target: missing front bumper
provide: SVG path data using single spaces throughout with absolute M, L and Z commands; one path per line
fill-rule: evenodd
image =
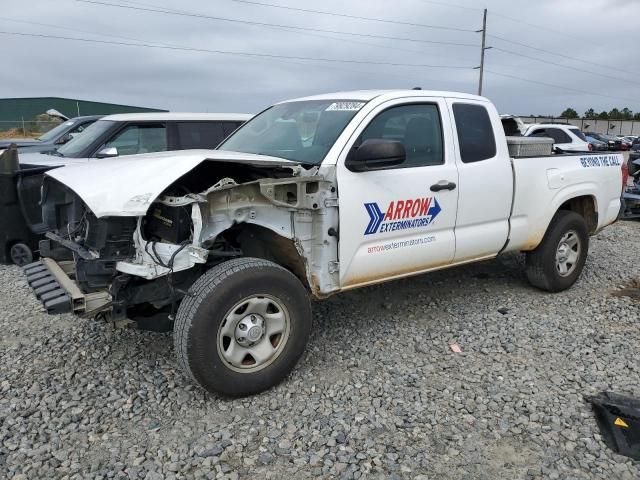
M 108 292 L 102 291 L 85 294 L 81 291 L 76 283 L 70 276 L 73 271 L 73 262 L 62 262 L 58 263 L 49 258 L 44 258 L 38 262 L 25 266 L 24 270 L 28 283 L 49 314 L 74 313 L 81 316 L 93 316 L 100 312 L 111 308 L 111 297 Z

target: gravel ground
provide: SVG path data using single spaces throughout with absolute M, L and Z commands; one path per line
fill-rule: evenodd
M 581 397 L 604 390 L 640 395 L 640 338 L 637 301 L 614 294 L 622 285 L 633 282 L 640 223 L 619 223 L 592 239 L 591 253 L 581 280 L 569 291 L 554 295 L 531 290 L 523 276 L 521 255 L 350 292 L 315 305 L 315 328 L 307 353 L 292 375 L 282 385 L 256 397 L 230 401 L 207 394 L 190 383 L 175 365 L 171 335 L 116 328 L 103 322 L 44 314 L 17 268 L 0 266 L 0 478 L 306 478 L 517 479 L 640 478 L 640 464 L 610 452 L 601 441 L 591 410 Z M 463 353 L 452 353 L 449 344 L 459 343 Z

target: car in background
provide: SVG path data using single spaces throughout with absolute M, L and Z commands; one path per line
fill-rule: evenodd
M 534 124 L 528 126 L 523 136 L 534 137 L 546 137 L 554 139 L 554 149 L 558 152 L 589 152 L 593 148 L 579 128 L 573 125 L 567 124 Z
M 632 137 L 626 136 L 621 138 L 622 146 L 622 150 L 625 151 L 630 150 L 633 144 L 634 139 Z
M 53 128 L 39 137 L 35 138 L 10 138 L 0 140 L 0 151 L 4 150 L 12 144 L 16 144 L 20 153 L 33 152 L 44 152 L 51 151 L 60 146 L 65 144 L 81 133 L 93 123 L 103 116 L 100 115 L 77 117 L 67 120 Z
M 594 132 L 585 132 L 585 135 L 593 137 L 601 141 L 606 142 L 608 146 L 608 150 L 613 151 L 620 151 L 622 148 L 622 144 L 621 140 L 616 137 L 612 135 L 602 134 Z
M 253 115 L 243 114 L 220 114 L 154 112 L 110 115 L 96 121 L 80 135 L 48 154 L 38 153 L 20 154 L 11 167 L 0 171 L 0 262 L 10 262 L 23 265 L 31 262 L 45 231 L 40 203 L 42 182 L 45 172 L 55 168 L 99 161 L 106 158 L 172 150 L 213 149 Z M 8 149 L 5 154 L 17 154 Z
M 55 167 L 81 163 L 104 158 L 164 151 L 195 149 L 213 149 L 241 125 L 252 117 L 252 115 L 232 113 L 186 113 L 153 112 L 143 113 L 118 114 L 106 116 L 92 124 L 81 136 L 54 150 L 45 154 L 40 153 L 20 155 L 20 165 L 47 166 Z
M 633 143 L 629 152 L 628 160 L 628 164 L 629 174 L 632 175 L 637 171 L 639 167 L 634 164 L 635 161 L 640 160 L 640 138 L 636 138 L 636 139 Z
M 607 151 L 608 149 L 608 143 L 597 139 L 594 137 L 587 135 L 585 135 L 586 138 L 591 144 L 593 148 L 593 151 Z

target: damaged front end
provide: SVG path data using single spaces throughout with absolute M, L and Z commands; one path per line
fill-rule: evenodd
M 43 217 L 48 227 L 47 239 L 40 244 L 44 260 L 25 269 L 29 282 L 50 313 L 73 312 L 85 317 L 104 313 L 116 319 L 161 311 L 170 313 L 196 279 L 213 266 L 233 257 L 244 256 L 272 260 L 293 272 L 317 298 L 338 291 L 337 261 L 338 255 L 338 217 L 336 188 L 332 181 L 319 174 L 317 168 L 307 169 L 296 164 L 285 165 L 262 162 L 215 161 L 208 158 L 167 185 L 159 196 L 133 192 L 121 201 L 127 205 L 146 203 L 112 215 L 101 211 L 95 200 L 85 201 L 72 186 L 47 177 L 43 189 Z

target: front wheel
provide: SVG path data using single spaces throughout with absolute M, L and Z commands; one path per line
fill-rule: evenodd
M 551 292 L 558 292 L 570 288 L 576 281 L 580 275 L 585 264 L 588 251 L 589 237 L 585 220 L 581 215 L 571 211 L 560 210 L 554 217 L 541 243 L 537 248 L 526 255 L 526 271 L 529 282 L 536 287 Z
M 274 386 L 289 374 L 304 351 L 310 333 L 312 316 L 309 298 L 300 280 L 287 270 L 272 262 L 255 258 L 239 258 L 220 264 L 207 272 L 194 283 L 178 309 L 174 329 L 175 348 L 179 363 L 192 378 L 207 390 L 229 396 L 242 396 L 254 394 Z

